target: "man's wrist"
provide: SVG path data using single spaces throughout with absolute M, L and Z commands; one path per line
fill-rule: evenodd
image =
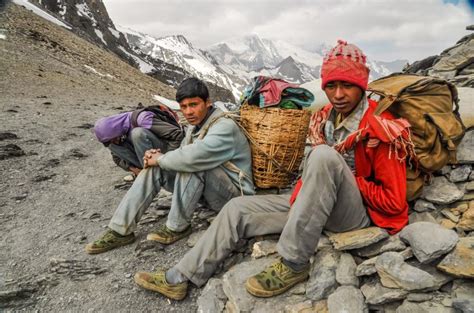
M 155 166 L 159 166 L 160 162 L 161 158 L 162 160 L 163 154 L 159 154 L 155 159 Z

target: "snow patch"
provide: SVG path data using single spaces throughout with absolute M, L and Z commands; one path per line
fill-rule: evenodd
M 0 39 L 2 40 L 6 40 L 6 35 L 4 34 L 0 34 Z
M 108 28 L 109 30 L 112 34 L 112 35 L 118 39 L 119 39 L 120 35 L 120 32 L 110 27 Z
M 121 46 L 118 48 L 123 51 L 123 52 L 131 57 L 139 64 L 139 68 L 142 73 L 148 73 L 152 72 L 155 68 L 154 66 L 140 58 L 130 53 Z
M 36 6 L 26 0 L 13 0 L 13 3 L 23 6 L 27 9 L 31 11 L 41 17 L 55 24 L 63 27 L 67 29 L 71 29 L 71 27 L 66 24 L 55 17 L 47 13 Z
M 94 29 L 94 30 L 96 34 L 106 46 L 107 44 L 107 43 L 104 38 L 103 35 L 103 34 L 100 30 L 96 29 Z
M 94 68 L 90 66 L 86 65 L 84 65 L 84 67 L 93 73 L 99 75 L 97 76 L 104 77 L 114 79 L 115 77 L 109 74 L 103 74 L 99 72 Z
M 59 14 L 59 15 L 63 16 L 63 20 L 66 13 L 67 8 L 65 4 L 61 4 L 61 0 L 58 0 L 57 3 L 60 9 Z
M 78 15 L 81 16 L 89 18 L 93 23 L 94 28 L 97 24 L 97 22 L 94 17 L 86 3 L 82 3 L 80 4 L 76 4 L 77 12 Z
M 180 110 L 180 107 L 178 102 L 164 97 L 158 95 L 154 95 L 153 98 L 169 108 L 173 110 Z

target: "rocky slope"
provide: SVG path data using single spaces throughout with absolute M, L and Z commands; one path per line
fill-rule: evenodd
M 35 311 L 54 312 L 77 311 L 149 311 L 159 307 L 171 312 L 187 312 L 196 310 L 196 290 L 191 290 L 190 298 L 182 303 L 171 303 L 164 299 L 138 289 L 133 282 L 132 275 L 136 270 L 151 270 L 156 266 L 169 266 L 186 251 L 185 242 L 162 250 L 157 247 L 142 253 L 133 246 L 110 254 L 93 257 L 84 254 L 84 245 L 99 235 L 128 187 L 121 181 L 125 173 L 114 165 L 107 150 L 97 142 L 91 130 L 93 123 L 100 117 L 131 109 L 141 104 L 154 105 L 153 94 L 173 99 L 175 90 L 144 74 L 112 54 L 60 27 L 41 18 L 19 6 L 12 4 L 0 16 L 0 25 L 4 30 L 0 39 L 0 125 L 0 227 L 0 311 Z M 151 209 L 147 224 L 141 225 L 140 240 L 148 231 L 162 223 L 156 209 Z M 166 206 L 166 201 L 159 204 Z
M 31 2 L 66 23 L 75 34 L 115 54 L 144 73 L 149 75 L 170 86 L 175 87 L 186 77 L 197 74 L 187 71 L 185 67 L 180 67 L 159 58 L 150 58 L 141 51 L 135 49 L 129 43 L 125 34 L 118 30 L 109 16 L 105 6 L 101 0 L 61 0 L 57 1 L 49 0 L 31 0 Z M 207 81 L 215 100 L 226 101 L 233 101 L 234 97 L 228 89 L 222 87 L 212 80 L 201 77 Z M 14 0 L 19 4 L 24 3 L 28 0 Z

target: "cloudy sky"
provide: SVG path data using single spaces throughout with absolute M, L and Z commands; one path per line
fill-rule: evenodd
M 474 11 L 471 0 L 213 0 L 103 0 L 112 19 L 116 24 L 158 37 L 170 35 L 182 34 L 196 46 L 202 48 L 232 38 L 257 33 L 261 38 L 280 39 L 305 48 L 314 50 L 323 43 L 334 45 L 339 37 L 355 44 L 364 50 L 368 57 L 376 60 L 389 61 L 397 59 L 407 59 L 412 62 L 441 52 L 452 45 L 463 36 L 472 32 L 465 30 L 466 26 L 474 23 Z

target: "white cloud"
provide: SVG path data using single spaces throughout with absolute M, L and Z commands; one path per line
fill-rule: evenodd
M 335 44 L 337 39 L 342 38 L 354 43 L 362 48 L 370 58 L 380 60 L 407 59 L 413 61 L 439 53 L 470 32 L 465 30 L 466 25 L 474 24 L 474 14 L 466 2 L 460 1 L 456 4 L 445 3 L 441 0 L 318 0 L 264 0 L 258 1 L 240 0 L 177 0 L 173 1 L 157 0 L 104 0 L 110 15 L 115 23 L 158 37 L 176 34 L 184 34 L 194 45 L 204 48 L 217 42 L 255 32 L 264 38 L 281 39 L 300 46 L 314 49 L 322 43 Z

